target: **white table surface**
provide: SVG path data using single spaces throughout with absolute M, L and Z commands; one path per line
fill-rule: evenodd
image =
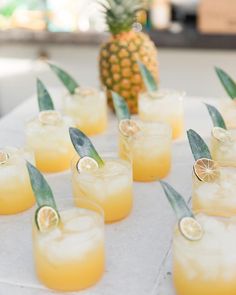
M 171 244 L 172 228 L 176 218 L 168 204 L 158 181 L 149 183 L 134 183 L 134 207 L 131 215 L 123 221 L 106 226 L 106 247 L 107 253 L 106 270 L 102 280 L 95 286 L 82 292 L 66 293 L 69 294 L 94 295 L 173 295 L 174 293 L 171 287 L 171 281 L 166 273 L 170 270 L 168 255 Z M 31 234 L 31 219 L 34 213 L 34 208 L 26 212 L 10 216 L 0 216 L 0 295 L 50 295 L 56 293 L 45 288 L 37 279 L 35 275 L 32 255 Z M 0 120 L 0 138 L 1 146 L 11 145 L 20 146 L 24 145 L 24 124 L 37 113 L 37 107 L 36 98 L 27 101 L 12 112 Z M 165 179 L 188 199 L 191 193 L 191 175 L 193 160 L 188 143 L 185 137 L 173 143 L 173 165 L 170 175 Z M 186 98 L 184 102 L 186 129 L 193 128 L 204 137 L 210 136 L 211 122 L 207 112 L 200 98 Z M 91 137 L 98 151 L 117 150 L 117 121 L 111 113 L 108 131 L 102 135 Z M 72 197 L 70 182 L 70 172 L 46 176 L 54 192 L 57 201 L 60 203 L 60 199 Z M 59 91 L 55 89 L 51 91 L 56 98 L 56 104 L 60 105 L 60 96 Z

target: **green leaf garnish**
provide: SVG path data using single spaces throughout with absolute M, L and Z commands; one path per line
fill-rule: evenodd
M 37 94 L 39 110 L 42 111 L 50 110 L 54 110 L 54 105 L 51 97 L 49 93 L 40 79 L 37 79 Z
M 142 77 L 146 88 L 149 92 L 157 91 L 158 89 L 157 83 L 156 82 L 154 78 L 151 73 L 145 65 L 139 61 L 137 61 L 140 71 Z
M 98 164 L 100 168 L 102 165 L 103 167 L 104 163 L 103 161 L 97 152 L 95 148 L 90 140 L 83 132 L 76 128 L 70 127 L 69 129 L 70 137 L 75 149 L 81 158 L 82 158 L 86 156 L 93 158 Z
M 205 104 L 209 113 L 211 117 L 212 121 L 214 127 L 220 127 L 224 129 L 227 129 L 225 122 L 221 114 L 217 109 L 217 108 L 211 105 L 207 104 Z
M 53 64 L 49 63 L 48 63 L 53 72 L 54 72 L 67 89 L 71 95 L 75 93 L 75 89 L 79 87 L 79 85 L 72 76 L 68 74 L 68 73 L 57 66 Z
M 224 71 L 221 69 L 217 67 L 215 67 L 216 72 L 224 88 L 228 94 L 231 99 L 236 99 L 236 84 L 232 78 Z
M 44 177 L 40 172 L 38 169 L 28 162 L 27 163 L 27 167 L 30 179 L 31 184 L 37 203 L 39 207 L 46 205 L 51 207 L 55 209 L 57 212 L 57 209 L 54 197 L 51 189 Z
M 179 220 L 184 217 L 191 217 L 195 216 L 193 214 L 187 205 L 184 199 L 172 186 L 167 183 L 163 181 L 160 181 L 160 183 L 163 189 L 168 200 Z
M 117 93 L 112 91 L 112 97 L 115 110 L 117 116 L 119 121 L 123 120 L 124 119 L 130 119 L 130 112 L 127 104 L 123 97 L 122 97 Z
M 198 133 L 191 129 L 190 128 L 187 132 L 187 134 L 190 146 L 195 160 L 197 160 L 203 158 L 212 159 L 209 149 L 207 145 L 202 138 Z

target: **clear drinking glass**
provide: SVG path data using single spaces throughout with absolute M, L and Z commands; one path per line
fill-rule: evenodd
M 85 199 L 79 201 L 80 207 L 75 207 L 71 199 L 62 202 L 59 207 L 60 221 L 59 226 L 47 232 L 39 232 L 33 220 L 33 248 L 36 272 L 39 279 L 43 284 L 52 289 L 60 291 L 75 291 L 83 289 L 95 284 L 102 276 L 104 272 L 105 264 L 104 233 L 104 219 L 103 210 L 95 203 Z
M 47 118 L 40 118 L 41 113 L 39 113 L 39 116 L 29 122 L 26 127 L 26 138 L 27 146 L 31 148 L 34 151 L 36 163 L 36 167 L 43 172 L 58 172 L 63 171 L 69 169 L 71 160 L 75 154 L 73 146 L 70 139 L 69 132 L 69 127 L 74 126 L 74 122 L 70 118 L 61 116 L 57 113 L 56 117 L 53 114 L 50 120 L 51 110 Z
M 196 218 L 202 226 L 204 234 L 201 240 L 197 241 L 191 241 L 186 239 L 180 232 L 177 225 L 174 233 L 173 248 L 173 276 L 176 295 L 235 295 L 236 285 L 236 217 L 226 218 L 213 216 L 209 216 L 201 213 L 196 215 Z
M 28 173 L 26 166 L 26 160 L 34 164 L 34 155 L 30 150 L 26 149 L 19 149 L 12 147 L 0 148 L 0 214 L 14 214 L 26 210 L 30 208 L 34 205 L 35 201 L 34 195 L 32 190 Z
M 78 87 L 74 95 L 68 94 L 64 97 L 64 105 L 63 107 L 64 113 L 74 119 L 77 128 L 78 128 L 82 131 L 87 135 L 93 135 L 101 133 L 106 130 L 107 126 L 107 104 L 106 97 L 105 93 L 92 88 L 84 88 Z
M 174 139 L 179 137 L 183 135 L 184 131 L 184 120 L 183 99 L 186 93 L 167 89 L 161 89 L 154 92 L 147 92 L 141 93 L 139 99 L 138 103 L 139 115 L 142 120 L 149 121 L 157 121 L 166 123 L 170 125 L 172 129 L 172 136 Z
M 236 127 L 236 101 L 235 99 L 233 100 L 229 98 L 223 98 L 219 105 L 219 110 L 222 115 L 224 119 L 228 129 L 235 129 Z
M 141 181 L 145 182 L 152 181 L 163 178 L 168 175 L 171 167 L 171 129 L 169 125 L 164 123 L 154 122 L 148 122 L 135 119 L 135 120 L 140 128 L 140 131 L 135 134 L 131 136 L 125 136 L 120 130 L 119 137 L 119 154 L 122 159 L 132 159 L 133 169 L 133 179 L 136 181 Z
M 220 140 L 216 138 L 212 135 L 211 138 L 211 150 L 212 158 L 220 164 L 220 165 L 225 166 L 229 166 L 236 167 L 236 129 L 233 129 L 225 131 L 229 134 L 230 139 L 226 140 Z
M 100 154 L 105 164 L 104 166 L 94 171 L 87 172 L 83 171 L 79 173 L 76 166 L 79 158 L 77 156 L 72 162 L 72 186 L 76 204 L 80 207 L 79 201 L 82 198 L 88 199 L 96 202 L 103 208 L 106 222 L 112 222 L 120 220 L 128 216 L 131 211 L 133 204 L 133 190 L 132 167 L 129 161 L 120 159 L 112 154 Z
M 225 167 L 219 166 L 219 176 L 215 181 L 209 182 L 200 181 L 193 172 L 193 185 L 192 204 L 194 212 L 203 212 L 210 215 L 225 216 L 231 216 L 236 215 L 236 168 L 230 167 Z

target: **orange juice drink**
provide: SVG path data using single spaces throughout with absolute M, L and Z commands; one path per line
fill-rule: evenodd
M 90 205 L 83 207 L 84 201 L 80 203 L 81 207 L 77 208 L 73 206 L 60 210 L 60 222 L 58 226 L 46 232 L 39 231 L 35 224 L 33 227 L 33 246 L 36 272 L 39 279 L 43 284 L 49 288 L 61 291 L 77 291 L 91 286 L 99 280 L 103 274 L 105 265 L 104 236 L 104 221 L 102 213 L 97 210 L 93 210 Z
M 64 113 L 72 118 L 75 122 L 77 127 L 87 135 L 93 135 L 101 133 L 105 131 L 107 127 L 107 108 L 106 97 L 105 93 L 104 93 L 92 88 L 85 88 L 79 87 L 75 89 L 75 94 L 67 94 L 64 99 Z
M 34 158 L 33 153 L 27 150 L 14 148 L 10 147 L 7 147 L 0 150 L 0 214 L 14 214 L 26 210 L 30 208 L 34 205 L 35 201 L 28 174 L 26 167 L 26 159 L 34 164 Z
M 82 197 L 93 201 L 99 204 L 103 208 L 106 222 L 112 222 L 120 220 L 128 216 L 131 211 L 133 203 L 132 180 L 132 167 L 129 161 L 119 159 L 112 157 L 103 157 L 104 165 L 101 167 L 94 170 L 80 171 L 77 167 L 78 158 L 74 159 L 72 166 L 72 186 L 76 204 L 80 207 L 80 201 Z
M 173 244 L 173 276 L 176 295 L 235 295 L 236 285 L 236 255 L 235 251 L 236 245 L 236 222 L 235 217 L 229 218 L 225 218 L 205 215 L 201 213 L 196 215 L 196 219 L 201 225 L 203 229 L 203 235 L 201 240 L 193 241 L 186 239 L 180 232 L 178 228 L 176 228 Z
M 184 93 L 178 92 L 173 90 L 161 89 L 156 91 L 150 92 L 146 92 L 141 94 L 138 102 L 139 115 L 142 120 L 149 121 L 153 121 L 162 122 L 166 123 L 170 125 L 172 129 L 172 135 L 173 139 L 179 138 L 183 135 L 184 129 L 184 118 L 183 101 Z
M 163 178 L 167 176 L 170 170 L 171 166 L 171 130 L 170 126 L 164 123 L 140 121 L 141 120 L 130 120 L 135 122 L 138 128 L 133 135 L 129 135 L 129 131 L 125 134 L 122 130 L 122 120 L 120 126 L 120 141 L 119 145 L 120 153 L 120 157 L 123 159 L 132 159 L 133 167 L 133 179 L 136 181 L 140 181 L 145 182 L 152 181 Z
M 41 111 L 38 117 L 32 120 L 27 124 L 26 133 L 26 137 L 27 145 L 33 150 L 35 154 L 36 166 L 40 171 L 45 172 L 60 172 L 69 169 L 71 160 L 73 158 L 74 154 L 73 146 L 72 146 L 69 135 L 69 127 L 75 123 L 71 119 L 67 117 L 63 117 L 56 111 Z

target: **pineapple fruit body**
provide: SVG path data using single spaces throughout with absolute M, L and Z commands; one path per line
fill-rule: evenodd
M 145 64 L 156 80 L 158 79 L 157 68 L 157 55 L 155 46 L 148 36 L 141 32 L 132 32 L 120 34 L 111 38 L 107 43 L 102 46 L 100 54 L 100 75 L 102 84 L 107 88 L 108 104 L 112 106 L 111 90 L 120 94 L 128 103 L 131 113 L 137 113 L 138 94 L 144 90 L 144 86 L 137 62 L 138 60 Z

